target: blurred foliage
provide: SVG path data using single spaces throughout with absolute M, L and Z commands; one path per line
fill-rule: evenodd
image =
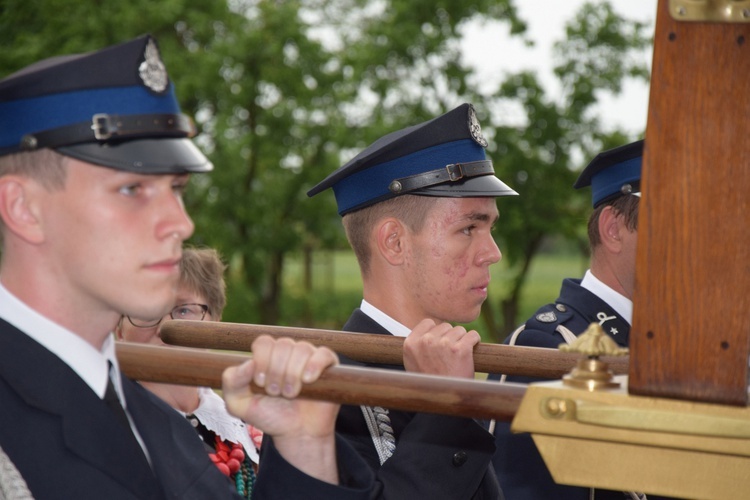
M 511 290 L 497 302 L 488 302 L 482 314 L 487 328 L 498 339 L 517 322 L 518 301 L 531 263 L 545 240 L 556 235 L 580 242 L 587 208 L 587 193 L 574 193 L 571 187 L 581 163 L 599 151 L 634 139 L 619 131 L 605 131 L 592 111 L 602 92 L 619 93 L 626 78 L 648 78 L 645 62 L 636 56 L 651 44 L 644 25 L 620 18 L 606 2 L 585 6 L 567 26 L 566 39 L 558 43 L 555 72 L 563 88 L 563 100 L 552 100 L 534 73 L 509 74 L 502 85 L 488 93 L 479 89 L 458 50 L 463 30 L 470 22 L 498 20 L 514 35 L 524 36 L 525 24 L 517 15 L 512 0 L 274 0 L 233 0 L 221 1 L 173 0 L 116 2 L 67 0 L 0 0 L 0 72 L 3 76 L 44 57 L 93 50 L 150 32 L 157 37 L 184 112 L 195 117 L 200 132 L 196 140 L 216 166 L 211 175 L 194 176 L 186 204 L 197 225 L 191 243 L 216 247 L 228 262 L 229 303 L 225 321 L 296 324 L 311 323 L 310 308 L 330 308 L 337 298 L 320 299 L 320 289 L 307 268 L 301 289 L 285 293 L 296 301 L 294 307 L 281 308 L 285 263 L 293 252 L 309 263 L 315 251 L 347 247 L 331 193 L 307 199 L 307 190 L 369 143 L 388 132 L 429 119 L 464 102 L 475 103 L 498 175 L 519 192 L 521 197 L 501 199 L 497 239 L 513 274 Z M 520 123 L 508 124 L 502 110 L 516 105 L 524 118 Z

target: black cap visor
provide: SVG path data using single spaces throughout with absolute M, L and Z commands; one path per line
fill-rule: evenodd
M 60 154 L 93 164 L 125 171 L 144 174 L 176 174 L 209 172 L 213 169 L 213 165 L 194 144 L 189 138 L 150 138 L 118 142 L 100 143 L 85 143 L 55 148 Z
M 466 179 L 456 182 L 451 182 L 435 185 L 408 193 L 417 195 L 441 197 L 490 197 L 515 196 L 519 194 L 509 187 L 494 175 L 485 175 Z

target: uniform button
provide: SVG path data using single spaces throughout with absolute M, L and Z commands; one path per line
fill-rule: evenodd
M 567 310 L 566 306 L 562 304 L 556 304 L 556 309 L 561 312 L 566 312 Z
M 468 458 L 467 453 L 463 451 L 460 451 L 454 454 L 452 462 L 455 467 L 459 467 L 465 464 Z

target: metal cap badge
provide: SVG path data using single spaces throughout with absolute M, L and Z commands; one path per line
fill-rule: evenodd
M 175 94 L 155 39 L 148 35 L 127 42 L 88 53 L 54 57 L 36 63 L 0 80 L 0 155 L 50 148 L 62 154 L 101 166 L 149 174 L 200 172 L 210 171 L 214 167 L 189 139 L 195 135 L 195 126 L 189 117 L 181 113 Z
M 310 190 L 307 196 L 313 196 L 329 188 L 334 190 L 339 212 L 342 215 L 403 194 L 442 197 L 497 197 L 518 194 L 496 177 L 492 161 L 486 158 L 485 149 L 487 142 L 483 135 L 473 106 L 467 103 L 431 120 L 389 134 L 377 140 Z

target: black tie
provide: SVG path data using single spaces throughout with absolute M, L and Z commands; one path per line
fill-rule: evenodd
M 106 381 L 108 381 L 104 398 L 104 400 L 107 405 L 113 412 L 121 423 L 132 433 L 132 430 L 126 413 L 116 392 L 111 376 L 108 376 Z M 109 374 L 111 375 L 112 365 L 109 361 Z
M 147 460 L 144 450 L 137 438 L 133 428 L 131 427 L 130 422 L 118 396 L 112 379 L 113 374 L 111 361 L 109 362 L 109 375 L 107 378 L 107 385 L 104 397 L 104 402 L 115 415 L 117 419 L 127 430 L 132 442 L 145 460 Z M 147 462 L 149 467 L 150 467 L 150 463 Z

